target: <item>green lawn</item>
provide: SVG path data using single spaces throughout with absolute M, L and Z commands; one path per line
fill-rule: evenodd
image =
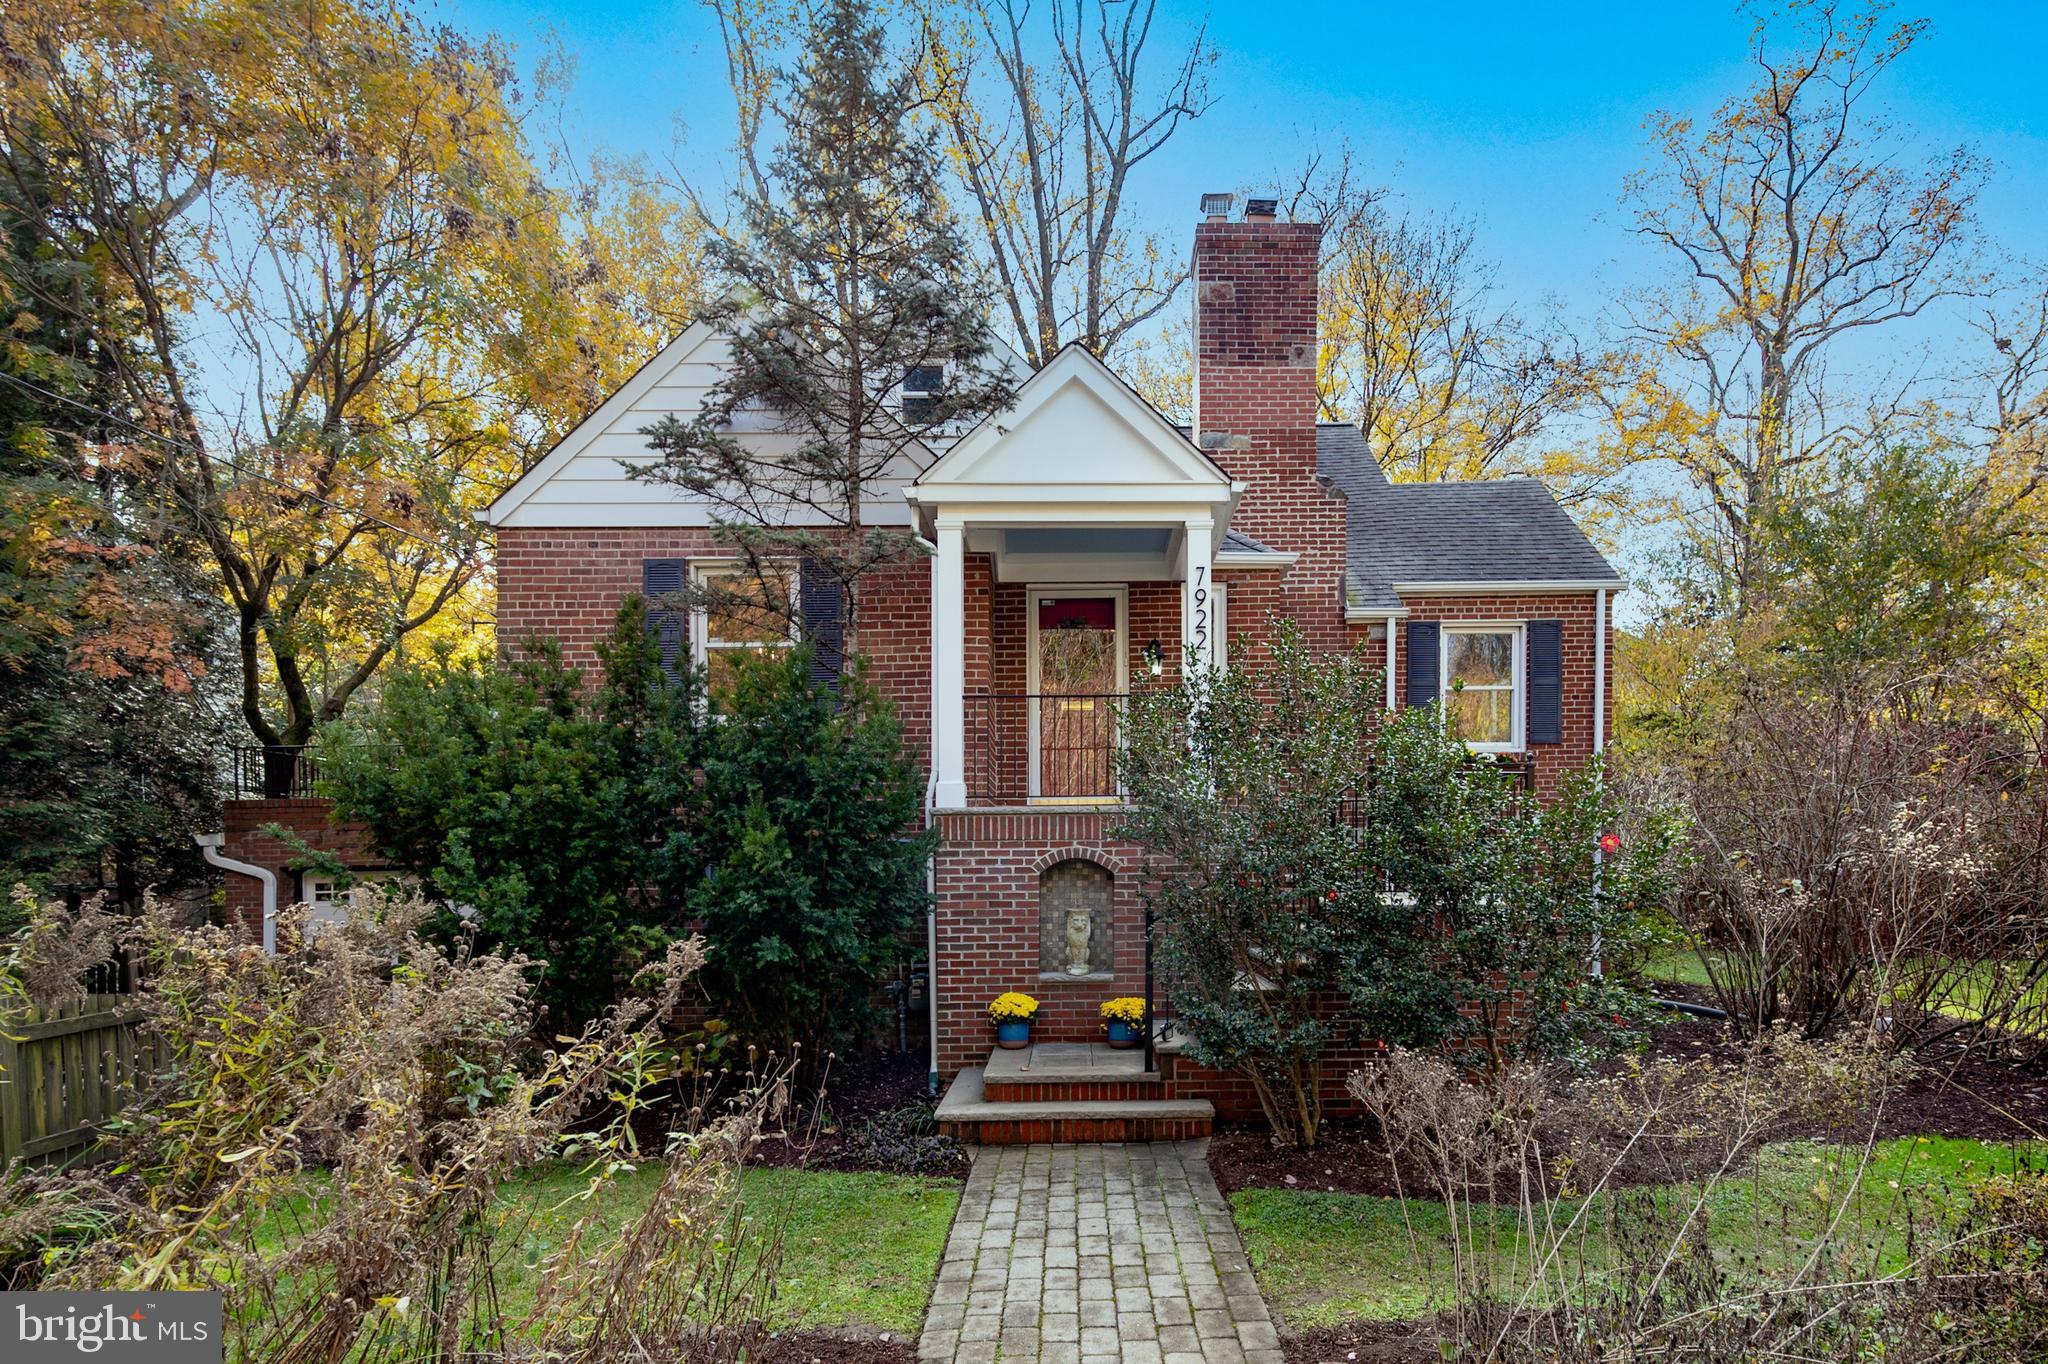
M 1449 1305 L 1455 1281 L 1451 1236 L 1440 1205 L 1364 1196 L 1258 1189 L 1235 1193 L 1230 1200 L 1262 1290 L 1290 1326 L 1303 1328 L 1361 1319 L 1399 1320 L 1424 1316 Z M 1839 1168 L 1839 1151 L 1805 1142 L 1767 1147 L 1751 1175 L 1719 1186 L 1708 1199 L 1708 1236 L 1717 1255 L 1768 1269 L 1807 1256 L 1833 1217 L 1850 1173 Z M 1865 1247 L 1894 1269 L 1906 1260 L 1903 1206 L 1908 1199 L 1929 1207 L 2016 1163 L 2048 1161 L 2048 1145 L 1998 1146 L 1967 1140 L 1911 1138 L 1879 1143 L 1847 1214 L 1835 1228 L 1836 1244 Z M 1466 1243 L 1490 1258 L 1494 1279 L 1504 1290 L 1518 1283 L 1521 1236 L 1513 1209 L 1486 1209 Z M 1565 1283 L 1599 1276 L 1608 1253 L 1602 1237 L 1588 1236 L 1563 1269 Z M 1669 1186 L 1654 1191 L 1657 1225 L 1675 1227 L 1698 1196 L 1693 1186 Z M 1598 1224 L 1613 1205 L 1603 1198 L 1588 1210 L 1587 1224 Z M 1560 1204 L 1558 1220 L 1568 1220 L 1579 1205 Z
M 1943 990 L 1944 1000 L 1938 1012 L 1967 1022 L 1981 1018 L 1985 1001 L 1995 996 L 2003 1009 L 2015 989 L 2029 977 L 2030 963 L 1986 960 L 1969 965 L 1957 965 Z M 1710 949 L 1704 954 L 1688 946 L 1676 945 L 1653 954 L 1643 967 L 1646 979 L 1654 984 L 1676 984 L 1703 990 L 1710 989 L 1708 962 L 1719 968 L 1722 957 Z M 2048 1011 L 2048 979 L 2034 982 L 2024 995 L 2024 1008 L 2037 1016 Z M 2016 1019 L 2016 1024 L 2024 1027 L 2025 1019 Z
M 1709 988 L 1710 984 L 1708 973 L 1699 953 L 1691 947 L 1673 946 L 1653 954 L 1645 964 L 1644 975 L 1650 982 L 1676 984 L 1703 989 Z
M 782 1221 L 784 1246 L 775 1315 L 775 1326 L 913 1332 L 919 1327 L 959 1196 L 957 1183 L 914 1176 L 756 1168 L 745 1172 L 742 1186 L 749 1214 L 760 1226 Z M 509 1315 L 515 1318 L 532 1304 L 533 1265 L 557 1246 L 586 1208 L 575 1200 L 588 1183 L 576 1166 L 554 1163 L 500 1186 L 499 1193 L 519 1234 L 518 1251 L 501 1286 Z M 616 1228 L 642 1208 L 663 1175 L 658 1161 L 614 1179 L 602 1194 L 601 1224 Z M 271 1213 L 269 1235 L 279 1240 L 308 1229 L 321 1218 L 319 1193 L 312 1192 Z

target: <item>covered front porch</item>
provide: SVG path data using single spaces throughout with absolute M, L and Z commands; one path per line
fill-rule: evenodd
M 1172 680 L 1188 657 L 1205 666 L 1215 660 L 1220 634 L 1215 570 L 1241 486 L 1082 348 L 1071 347 L 1026 381 L 1011 412 L 968 433 L 906 492 L 931 546 L 932 806 L 940 812 L 975 808 L 1106 804 L 1117 800 L 1118 710 L 1135 681 Z

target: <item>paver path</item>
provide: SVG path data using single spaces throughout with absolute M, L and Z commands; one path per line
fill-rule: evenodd
M 1205 1142 L 978 1147 L 953 1226 L 919 1345 L 919 1360 L 970 1364 L 1171 1364 L 1283 1364 L 1274 1325 L 1254 1281 L 1227 1204 L 1205 1165 Z

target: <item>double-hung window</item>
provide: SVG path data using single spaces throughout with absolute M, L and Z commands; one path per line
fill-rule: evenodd
M 937 362 L 930 362 L 910 367 L 900 388 L 901 413 L 903 421 L 909 426 L 924 426 L 932 421 L 944 389 L 944 364 Z
M 1443 711 L 1448 726 L 1476 752 L 1511 752 L 1523 749 L 1523 631 L 1516 625 L 1445 625 L 1441 633 L 1443 693 Z
M 691 637 L 695 662 L 705 670 L 707 688 L 714 696 L 728 690 L 742 657 L 765 650 L 792 648 L 797 638 L 796 611 L 798 580 L 796 564 L 764 563 L 759 578 L 745 562 L 694 560 L 690 568 L 702 599 L 693 612 Z

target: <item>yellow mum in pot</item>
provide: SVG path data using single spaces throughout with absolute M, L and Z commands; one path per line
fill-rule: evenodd
M 1100 1007 L 1100 1015 L 1105 1023 L 1119 1022 L 1133 1028 L 1140 1026 L 1145 1019 L 1146 1009 L 1145 999 L 1138 997 L 1119 997 L 1104 1001 Z
M 989 1018 L 996 1023 L 1009 1022 L 1026 1022 L 1034 1018 L 1039 1006 L 1038 1002 L 1031 996 L 1017 992 L 1006 992 L 992 1001 L 988 1007 Z

